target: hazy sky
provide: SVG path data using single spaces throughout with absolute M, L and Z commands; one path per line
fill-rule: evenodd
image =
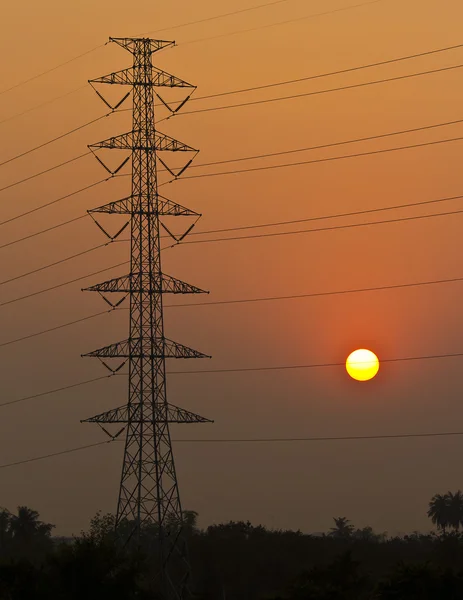
M 448 438 L 276 444 L 175 444 L 175 453 L 183 506 L 199 511 L 201 525 L 232 519 L 246 519 L 273 527 L 318 531 L 330 527 L 332 516 L 345 515 L 357 525 L 393 532 L 430 528 L 425 511 L 432 494 L 462 487 L 460 460 L 463 438 Z M 362 7 L 266 28 L 261 27 L 360 3 L 346 0 L 291 0 L 274 6 L 153 35 L 176 40 L 179 46 L 156 55 L 158 66 L 198 85 L 198 96 L 319 74 L 461 43 L 462 3 L 458 0 L 387 0 Z M 170 376 L 169 401 L 215 420 L 215 424 L 174 427 L 173 439 L 338 436 L 462 431 L 461 358 L 384 364 L 376 381 L 362 385 L 349 380 L 343 368 Z M 351 350 L 366 345 L 385 358 L 462 352 L 461 283 L 285 301 L 166 309 L 166 336 L 214 356 L 211 361 L 169 363 L 168 370 L 211 369 L 342 362 Z M 462 216 L 458 215 L 298 235 L 181 246 L 164 253 L 164 271 L 211 291 L 207 301 L 286 295 L 370 287 L 463 276 L 459 247 Z M 418 149 L 254 173 L 185 180 L 164 188 L 172 199 L 204 214 L 197 231 L 284 221 L 463 195 L 459 141 Z M 460 119 L 463 99 L 462 70 L 457 69 L 402 81 L 236 109 L 181 116 L 162 124 L 159 129 L 200 149 L 199 163 L 323 144 Z M 45 0 L 41 2 L 9 3 L 3 10 L 1 90 L 120 36 L 133 36 L 251 6 L 252 0 L 151 2 Z M 113 444 L 0 471 L 0 504 L 11 509 L 24 503 L 36 509 L 62 533 L 79 532 L 97 510 L 115 511 L 123 447 Z M 89 87 L 19 117 L 8 118 L 85 85 L 87 80 L 129 66 L 131 57 L 116 45 L 107 45 L 82 58 L 0 96 L 0 162 L 106 113 L 106 108 Z M 102 441 L 104 434 L 95 426 L 78 421 L 126 402 L 126 381 L 121 377 L 0 409 L 0 464 Z M 99 362 L 79 355 L 127 337 L 127 311 L 100 317 L 0 349 L 2 403 L 106 374 Z M 124 266 L 1 308 L 1 343 L 103 311 L 107 307 L 97 295 L 81 293 L 80 288 L 125 273 Z M 104 242 L 101 233 L 88 218 L 0 250 L 1 282 Z M 320 90 L 461 64 L 462 49 L 368 70 L 187 105 L 189 110 Z M 99 180 L 106 174 L 92 156 L 0 193 L 0 222 Z M 0 188 L 86 151 L 86 145 L 130 129 L 130 113 L 126 112 L 101 121 L 21 159 L 0 167 Z M 86 210 L 129 194 L 129 178 L 120 178 L 1 227 L 1 245 L 83 214 Z M 128 258 L 128 244 L 116 244 L 0 287 L 0 303 L 112 266 Z M 241 168 L 329 157 L 463 136 L 463 126 L 455 125 L 422 132 L 236 165 Z M 440 204 L 264 230 L 281 232 L 463 209 L 463 199 Z M 235 168 L 227 165 L 191 170 L 190 175 Z M 102 220 L 114 231 L 120 220 Z M 222 36 L 246 28 L 254 31 Z

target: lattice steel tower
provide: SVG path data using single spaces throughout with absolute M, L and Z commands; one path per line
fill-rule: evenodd
M 200 215 L 158 194 L 158 161 L 175 179 L 187 168 L 197 151 L 187 145 L 157 131 L 155 125 L 155 96 L 173 113 L 184 105 L 194 89 L 192 85 L 153 66 L 152 54 L 175 43 L 142 38 L 109 38 L 133 55 L 133 66 L 89 82 L 106 104 L 115 110 L 133 92 L 133 130 L 89 146 L 99 161 L 111 174 L 115 174 L 132 156 L 132 188 L 130 196 L 89 211 L 96 222 L 96 213 L 120 214 L 129 216 L 131 252 L 129 274 L 86 288 L 100 293 L 111 306 L 117 306 L 105 296 L 112 292 L 119 292 L 130 300 L 130 330 L 128 339 L 96 350 L 83 356 L 98 357 L 108 369 L 115 371 L 127 362 L 129 367 L 128 404 L 86 420 L 97 424 L 122 423 L 126 428 L 125 448 L 116 518 L 116 530 L 125 543 L 131 540 L 140 543 L 140 536 L 145 526 L 150 526 L 156 537 L 154 549 L 160 588 L 164 598 L 186 598 L 186 582 L 189 570 L 187 557 L 181 535 L 182 513 L 169 429 L 169 423 L 211 422 L 206 419 L 167 403 L 165 358 L 202 358 L 207 356 L 168 339 L 164 335 L 163 294 L 204 293 L 200 289 L 163 273 L 161 267 L 161 227 L 178 242 L 190 231 L 191 227 L 180 237 L 174 236 L 162 222 L 162 216 L 189 216 L 197 219 Z M 128 85 L 132 88 L 116 106 L 112 107 L 94 85 L 99 83 Z M 172 87 L 187 88 L 189 96 L 174 109 L 159 96 L 156 87 Z M 115 171 L 111 171 L 97 153 L 99 149 L 117 149 L 131 151 L 129 155 Z M 164 151 L 193 153 L 180 170 L 173 170 L 160 155 Z M 114 357 L 123 360 L 114 370 L 107 362 Z M 97 222 L 101 229 L 112 239 L 103 227 Z

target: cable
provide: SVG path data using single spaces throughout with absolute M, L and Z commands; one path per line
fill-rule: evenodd
M 22 300 L 30 298 L 44 293 L 50 291 L 54 290 L 87 278 L 123 265 L 127 264 L 127 261 L 125 261 L 116 265 L 99 270 L 89 274 L 72 279 L 38 291 L 27 294 L 23 296 L 6 301 L 0 303 L 0 307 L 12 304 Z M 95 249 L 99 247 L 95 247 Z
M 305 233 L 329 231 L 374 225 L 393 223 L 460 214 L 462 210 L 437 213 L 370 222 L 350 224 L 285 232 L 275 232 L 271 233 L 201 240 L 182 241 L 182 244 L 210 243 L 267 237 L 293 235 Z M 353 216 L 425 205 L 459 199 L 463 198 L 463 195 L 456 196 L 385 207 L 355 211 L 288 221 L 277 222 L 198 232 L 193 235 L 204 235 L 221 232 L 228 232 L 277 226 Z M 11 245 L 79 220 L 84 218 L 88 215 L 82 215 L 75 218 L 8 243 L 0 248 Z M 0 281 L 0 286 L 4 284 L 29 275 L 41 270 L 71 259 L 83 253 L 79 253 L 70 257 L 13 278 L 5 281 Z M 106 245 L 106 243 L 83 252 L 90 252 Z M 128 239 L 117 240 L 123 242 L 128 242 Z M 170 236 L 160 236 L 165 239 Z M 125 262 L 118 265 L 129 264 Z M 175 243 L 170 248 L 179 244 Z
M 306 233 L 311 233 L 346 229 L 369 226 L 411 221 L 454 215 L 463 213 L 463 209 L 459 210 L 425 215 L 418 215 L 410 217 L 404 217 L 386 220 L 342 225 L 293 231 L 266 233 L 232 237 L 201 240 L 195 240 L 183 242 L 183 244 L 218 243 L 217 242 L 235 241 L 245 239 L 253 239 L 271 237 L 294 235 Z
M 116 374 L 110 374 L 106 375 L 83 381 L 50 390 L 36 394 L 16 399 L 8 402 L 0 403 L 0 407 L 3 407 L 42 397 L 47 395 L 51 395 L 60 392 L 90 384 L 95 382 L 113 377 Z
M 321 368 L 342 367 L 346 366 L 344 362 L 340 362 L 336 363 L 313 364 L 299 365 L 290 365 L 266 367 L 241 368 L 206 370 L 176 371 L 167 372 L 170 375 L 208 374 L 247 372 L 262 372 L 280 370 L 289 370 L 304 369 Z M 450 353 L 438 355 L 417 356 L 409 357 L 385 359 L 380 360 L 381 363 L 389 363 L 404 362 L 424 360 L 432 360 L 450 358 L 463 357 L 463 352 L 459 353 Z
M 463 123 L 463 119 L 458 119 L 452 121 L 444 122 L 402 130 L 398 130 L 381 134 L 373 135 L 360 138 L 349 139 L 320 145 L 282 151 L 223 160 L 205 163 L 192 164 L 189 169 L 205 167 L 238 162 L 267 158 L 303 152 L 335 147 L 348 144 L 357 143 L 401 135 L 429 130 L 441 127 L 449 126 Z
M 316 146 L 279 152 L 270 154 L 238 158 L 202 164 L 196 166 L 204 166 L 249 160 L 331 147 L 376 139 L 426 130 L 461 123 L 463 119 L 382 134 Z M 439 140 L 407 146 L 342 156 L 280 165 L 272 165 L 249 169 L 215 173 L 208 173 L 195 176 L 187 176 L 182 179 L 187 179 L 240 173 L 257 170 L 263 170 L 286 167 L 351 158 L 396 151 L 461 140 L 463 137 L 444 140 Z M 341 216 L 349 216 L 382 210 L 389 210 L 389 208 L 382 208 L 344 214 L 260 225 L 216 230 L 201 232 L 193 232 L 193 235 L 201 235 L 225 231 L 231 231 L 295 223 Z M 0 222 L 0 226 L 37 211 L 95 186 L 114 178 L 110 176 L 50 202 L 4 221 Z M 14 244 L 81 219 L 87 215 L 83 215 L 0 246 L 0 249 Z M 399 208 L 429 203 L 427 202 L 420 202 L 391 208 Z M 443 201 L 441 200 L 434 200 L 430 203 Z M 116 175 L 115 177 L 120 177 L 125 175 Z
M 240 93 L 264 89 L 327 77 L 356 71 L 403 61 L 457 49 L 462 48 L 462 44 L 455 45 L 396 58 L 363 65 L 327 73 L 290 80 L 256 86 L 249 88 L 235 90 L 191 98 L 189 102 L 200 100 L 208 99 Z M 22 116 L 30 112 L 80 91 L 84 89 L 89 89 L 87 84 L 75 89 L 21 112 L 0 121 L 0 125 L 14 119 Z M 168 29 L 173 29 L 180 26 L 175 26 Z
M 422 438 L 431 437 L 438 437 L 459 436 L 463 436 L 463 432 L 444 432 L 428 433 L 406 434 L 375 435 L 363 436 L 347 436 L 325 437 L 291 438 L 251 438 L 219 439 L 178 439 L 173 441 L 179 443 L 267 443 L 290 442 L 312 442 L 335 441 L 373 440 L 388 439 Z
M 7 346 L 39 336 L 48 333 L 70 326 L 76 324 L 83 322 L 108 313 L 113 312 L 114 309 L 107 309 L 109 310 L 102 311 L 64 324 L 49 328 L 45 330 L 14 339 L 6 342 L 0 343 L 0 348 Z
M 4 94 L 41 77 L 71 63 L 104 47 L 109 42 L 106 42 L 86 51 L 51 68 L 45 70 L 8 88 L 0 91 L 0 95 Z M 276 23 L 262 26 L 257 28 L 270 27 L 295 21 L 317 17 L 352 9 L 380 2 L 385 0 L 370 0 L 370 1 L 359 4 L 338 9 L 324 13 L 315 14 L 281 23 Z M 220 15 L 206 19 L 190 23 L 185 23 L 165 28 L 170 30 L 202 22 L 236 14 L 263 7 L 266 5 L 258 6 L 245 9 L 224 15 Z M 274 2 L 268 3 L 268 5 L 280 3 L 286 0 L 275 0 Z M 205 38 L 201 40 L 194 40 L 185 43 L 193 43 L 212 38 Z M 227 35 L 234 35 L 234 33 L 228 33 Z
M 370 440 L 393 439 L 418 438 L 439 437 L 462 436 L 463 432 L 435 432 L 431 433 L 405 434 L 380 435 L 360 436 L 316 437 L 318 438 L 270 438 L 214 439 L 173 439 L 172 441 L 176 443 L 269 443 L 292 442 L 308 442 Z M 1 465 L 0 469 L 2 469 L 38 461 L 95 447 L 110 443 L 117 442 L 118 440 L 109 439 L 100 442 L 36 457 Z
M 463 277 L 456 278 L 399 284 L 347 290 L 343 290 L 292 295 L 230 300 L 206 302 L 164 305 L 165 308 L 179 308 L 201 306 L 208 306 L 234 304 L 251 303 L 267 301 L 277 301 L 308 298 L 350 294 L 417 287 L 452 283 L 463 282 Z M 74 321 L 69 322 L 32 334 L 6 342 L 0 343 L 0 347 L 10 345 L 34 337 L 38 336 L 82 322 L 112 312 L 126 309 L 122 306 L 121 308 L 105 310 Z
M 67 199 L 82 192 L 97 186 L 103 183 L 108 181 L 113 178 L 120 176 L 116 175 L 114 176 L 109 176 L 107 177 L 75 191 L 60 197 L 47 203 L 34 208 L 15 216 L 0 222 L 0 226 L 4 225 L 36 212 L 44 208 L 48 207 L 57 203 L 65 199 Z
M 231 105 L 227 105 L 194 110 L 178 113 L 173 116 L 184 116 L 188 115 L 208 112 L 212 112 L 230 109 L 271 103 L 307 97 L 348 90 L 409 79 L 437 73 L 449 71 L 462 68 L 463 64 L 458 64 L 447 67 L 443 67 L 426 71 L 419 72 L 377 80 L 342 86 L 327 89 L 284 96 L 274 98 L 250 101 Z
M 190 99 L 189 102 L 201 100 L 210 99 L 236 94 L 243 93 L 298 83 L 338 75 L 345 74 L 362 70 L 391 64 L 431 55 L 462 48 L 463 44 L 456 44 L 458 45 L 449 46 L 436 49 L 399 57 L 382 61 L 360 65 L 340 70 L 289 80 L 229 91 L 201 96 L 196 96 Z
M 254 298 L 217 301 L 179 304 L 173 305 L 165 305 L 165 308 L 171 308 L 220 305 L 248 303 L 267 301 L 276 301 L 329 296 L 340 295 L 397 289 L 434 285 L 463 282 L 463 277 L 453 278 L 420 282 L 378 286 L 366 288 L 361 288 L 346 290 L 339 290 L 323 292 L 317 292 L 305 294 Z
M 391 223 L 398 223 L 406 221 L 415 221 L 421 219 L 432 219 L 438 217 L 445 217 L 463 213 L 463 209 L 438 213 L 432 213 L 428 215 L 417 215 L 410 217 L 398 217 L 394 219 L 385 219 L 381 221 L 369 221 L 362 223 L 351 223 L 344 225 L 335 225 L 328 227 L 319 227 L 311 229 L 302 229 L 295 231 L 279 231 L 271 233 L 262 233 L 258 234 L 200 240 L 182 241 L 182 244 L 203 244 L 253 239 L 286 235 L 295 235 L 303 233 L 317 233 L 325 231 L 335 231 L 338 229 L 351 229 L 355 227 L 366 227 L 370 225 L 385 225 Z M 263 227 L 272 227 L 292 223 L 301 223 L 309 221 L 317 221 L 327 219 L 331 219 L 348 215 L 359 215 L 371 212 L 376 212 L 398 208 L 404 208 L 408 206 L 418 206 L 446 200 L 452 200 L 463 197 L 463 196 L 454 196 L 456 197 L 437 200 L 431 200 L 423 202 L 414 202 L 410 204 L 381 208 L 376 208 L 335 215 L 308 218 L 276 223 L 270 223 L 240 227 L 231 227 L 227 229 L 220 229 L 216 231 L 239 231 L 245 229 L 255 229 Z M 37 232 L 25 237 L 8 243 L 0 247 L 0 249 L 23 241 L 41 234 L 85 218 L 88 215 L 81 215 L 81 216 Z M 205 235 L 215 232 L 213 230 L 199 232 L 195 235 Z M 173 244 L 168 248 L 173 248 L 178 245 L 178 242 Z M 117 240 L 123 242 L 129 242 L 129 239 Z M 165 235 L 160 237 L 165 238 L 170 237 Z M 97 245 L 94 250 L 101 247 Z M 4 282 L 0 282 L 1 285 L 9 281 Z
M 86 445 L 75 448 L 49 454 L 31 458 L 18 461 L 1 465 L 0 464 L 0 469 L 3 469 L 24 464 L 38 461 L 54 457 L 79 451 L 86 449 L 96 447 L 113 442 L 114 441 L 111 439 L 100 442 Z
M 369 156 L 411 149 L 453 142 L 462 140 L 463 136 L 460 137 L 421 143 L 416 144 L 360 153 L 330 157 L 305 161 L 300 161 L 292 163 L 272 165 L 223 172 L 207 173 L 197 175 L 183 176 L 179 181 L 208 177 L 237 174 L 277 169 L 304 165 L 321 163 L 360 157 Z M 176 181 L 171 179 L 171 182 Z
M 47 228 L 39 231 L 6 243 L 0 246 L 0 250 L 7 247 L 14 245 L 21 242 L 35 237 L 42 234 L 50 231 L 55 230 L 63 226 L 83 219 L 88 217 L 88 215 L 84 214 L 61 223 Z
M 22 274 L 2 281 L 0 281 L 0 286 L 13 282 L 35 273 L 39 272 L 81 256 L 82 256 L 100 248 L 107 246 L 111 242 L 105 243 L 92 247 L 88 249 L 60 260 L 56 261 Z
M 81 86 L 59 96 L 55 97 L 40 104 L 34 106 L 19 113 L 17 113 L 0 121 L 0 125 L 25 115 L 29 113 L 42 107 L 69 96 L 75 93 L 84 89 L 88 89 L 88 84 Z
M 4 89 L 0 91 L 0 95 L 2 95 L 17 88 L 37 79 L 58 69 L 69 64 L 74 61 L 79 59 L 105 46 L 107 44 L 101 44 L 74 57 L 57 65 L 18 83 L 8 88 Z
M 270 227 L 279 226 L 324 220 L 336 218 L 341 218 L 361 215 L 366 214 L 413 207 L 418 206 L 423 206 L 431 204 L 454 200 L 463 198 L 463 195 L 443 198 L 404 204 L 387 207 L 382 207 L 357 211 L 353 211 L 346 213 L 338 213 L 329 215 L 284 221 L 228 228 L 196 232 L 192 232 L 188 235 L 202 235 L 235 231 L 255 229 L 266 227 Z
M 10 163 L 31 153 L 48 145 L 66 137 L 84 128 L 101 120 L 106 117 L 110 116 L 115 111 L 111 111 L 94 119 L 83 124 L 67 132 L 56 137 L 41 144 L 21 153 L 2 162 L 0 162 L 0 167 Z
M 146 32 L 139 34 L 140 36 L 153 34 L 187 27 L 228 17 L 256 10 L 283 3 L 290 1 L 288 0 L 272 0 L 274 1 L 258 5 L 218 15 L 189 22 L 151 31 Z
M 189 168 L 201 167 L 251 160 L 283 155 L 301 152 L 328 148 L 348 144 L 367 141 L 405 134 L 423 131 L 441 127 L 454 125 L 462 123 L 463 119 L 456 120 L 401 130 L 360 138 L 351 139 L 327 144 L 272 153 L 231 159 L 194 165 Z M 68 195 L 12 218 L 2 222 L 0 222 L 0 226 L 44 207 L 48 206 L 79 192 L 83 191 L 107 181 L 114 177 L 119 177 L 125 175 L 117 175 L 108 177 Z M 224 231 L 232 231 L 244 228 L 232 228 L 202 232 L 192 232 L 192 235 L 198 235 L 206 233 L 214 233 Z M 277 223 L 275 225 L 287 224 L 300 222 L 304 220 L 292 221 Z M 348 213 L 340 216 L 350 216 L 354 214 L 362 214 L 364 212 Z M 413 204 L 399 206 L 396 208 L 401 208 L 405 206 L 413 206 Z M 254 227 L 269 226 L 267 225 L 260 225 Z M 374 211 L 364 211 L 366 212 L 375 212 Z M 386 210 L 384 209 L 375 209 L 378 210 Z
M 301 365 L 291 365 L 267 367 L 203 370 L 179 371 L 169 371 L 168 375 L 180 375 L 226 373 L 271 371 L 280 370 L 290 370 L 316 368 L 343 367 L 346 366 L 344 362 L 338 363 L 313 364 Z M 15 400 L 0 404 L 0 407 L 18 403 L 37 398 L 47 395 L 51 395 L 63 391 L 85 385 L 107 378 L 125 375 L 121 373 L 111 374 L 96 378 L 45 391 L 37 394 L 20 398 Z M 423 360 L 430 360 L 463 357 L 463 353 L 446 354 L 408 357 L 402 358 L 381 359 L 381 363 L 388 363 L 403 362 Z
M 319 13 L 314 13 L 305 16 L 258 26 L 252 28 L 230 32 L 209 37 L 190 40 L 181 44 L 183 46 L 194 43 L 213 40 L 243 33 L 247 33 L 259 30 L 292 23 L 299 22 L 306 20 L 330 15 L 382 2 L 384 0 L 369 0 L 369 1 L 332 10 Z
M 8 185 L 0 189 L 0 193 L 1 192 L 33 179 L 41 175 L 48 173 L 61 167 L 76 161 L 82 158 L 91 154 L 91 152 L 89 151 L 70 159 L 59 164 L 44 170 L 40 172 Z
M 287 221 L 206 231 L 192 232 L 193 236 L 243 230 L 313 221 L 372 213 L 380 211 L 424 205 L 457 199 L 463 196 L 455 196 L 453 197 L 427 201 L 366 210 Z M 344 156 L 319 159 L 286 165 L 275 165 L 243 170 L 199 175 L 194 177 L 203 177 L 224 174 L 231 174 L 256 170 L 261 170 L 306 164 L 357 157 L 418 147 L 459 140 L 463 138 L 456 138 L 449 140 L 438 140 L 415 145 Z M 463 119 L 449 122 L 389 133 L 342 142 L 337 142 L 316 147 L 294 150 L 290 150 L 275 154 L 284 154 L 334 146 L 344 144 L 413 132 L 463 122 Z M 43 208 L 75 194 L 105 182 L 112 178 L 111 176 L 86 187 L 41 206 L 4 221 L 0 222 L 0 226 Z M 0 246 L 0 249 L 20 242 L 79 220 L 85 218 L 86 214 L 18 239 Z M 257 157 L 238 158 L 209 164 L 219 164 L 223 162 L 231 162 L 266 157 L 262 155 Z M 184 243 L 201 243 L 192 241 Z M 182 179 L 193 178 L 187 176 Z M 167 236 L 160 236 L 167 239 Z M 119 177 L 124 175 L 115 175 Z

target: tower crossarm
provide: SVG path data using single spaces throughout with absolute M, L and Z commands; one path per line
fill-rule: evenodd
M 153 345 L 149 348 L 143 347 L 143 338 L 131 338 L 103 347 L 86 354 L 82 355 L 83 357 L 112 358 L 127 358 L 150 359 L 177 358 L 181 359 L 202 358 L 209 358 L 211 357 L 200 352 L 168 339 L 164 338 L 153 338 Z
M 113 149 L 139 151 L 161 151 L 184 152 L 198 152 L 198 150 L 163 133 L 156 131 L 154 137 L 154 142 L 145 138 L 142 132 L 138 131 L 133 131 L 117 135 L 102 141 L 87 146 L 92 150 L 103 149 Z
M 204 293 L 208 294 L 209 292 L 180 280 L 169 275 L 162 274 L 162 293 L 183 294 L 192 294 Z
M 129 196 L 129 197 L 114 201 L 99 207 L 89 210 L 88 213 L 126 214 L 149 214 L 149 212 L 141 211 L 133 207 L 139 207 L 141 203 L 136 203 L 133 196 Z M 200 217 L 200 214 L 173 201 L 163 196 L 158 195 L 158 201 L 157 214 L 161 216 L 185 216 Z
M 82 422 L 109 424 L 142 423 L 151 421 L 153 417 L 151 414 L 149 417 L 144 415 L 144 405 L 139 403 L 122 406 L 81 421 Z M 155 405 L 154 419 L 159 422 L 184 424 L 191 423 L 211 423 L 214 421 L 168 403 L 165 405 Z
M 150 85 L 156 87 L 175 87 L 195 89 L 195 86 L 183 80 L 178 77 L 164 71 L 153 66 L 151 70 L 151 75 L 150 82 L 147 84 L 145 80 L 138 81 L 134 69 L 131 67 L 96 78 L 88 81 L 91 84 L 103 84 L 136 85 Z
M 139 293 L 143 292 L 156 293 L 162 292 L 163 293 L 183 294 L 198 293 L 208 293 L 208 292 L 171 276 L 163 274 L 161 279 L 162 285 L 160 290 L 156 279 L 153 280 L 151 287 L 147 289 L 140 286 L 140 275 L 136 273 L 126 275 L 108 280 L 104 282 L 85 288 L 84 291 L 95 291 L 101 293 L 123 292 L 124 293 Z

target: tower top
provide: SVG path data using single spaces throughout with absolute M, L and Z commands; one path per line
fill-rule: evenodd
M 110 37 L 109 41 L 117 44 L 130 52 L 134 54 L 140 50 L 140 45 L 142 44 L 144 48 L 145 52 L 147 45 L 151 54 L 152 54 L 164 48 L 171 46 L 175 46 L 175 41 L 156 40 L 149 38 L 114 38 Z

